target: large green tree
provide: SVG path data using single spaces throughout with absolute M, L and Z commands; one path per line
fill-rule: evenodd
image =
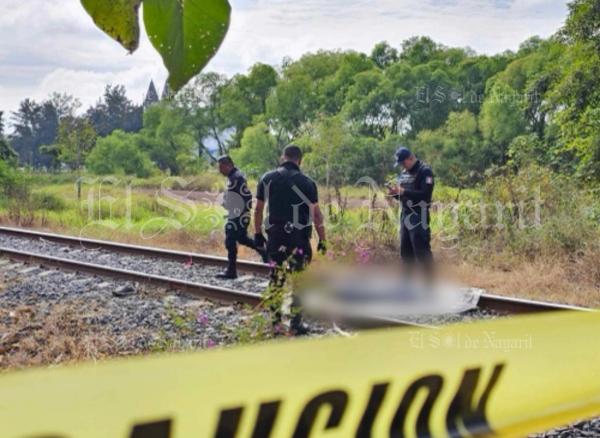
M 103 138 L 98 138 L 97 143 L 86 159 L 86 167 L 94 173 L 105 175 L 134 175 L 140 177 L 146 177 L 151 175 L 156 169 L 147 153 L 140 146 L 140 141 L 139 134 L 126 133 L 120 130 L 117 130 Z
M 275 137 L 271 133 L 266 123 L 261 122 L 256 125 L 246 128 L 241 141 L 241 147 L 233 150 L 232 155 L 236 165 L 243 169 L 249 176 L 258 177 L 267 170 L 271 169 L 277 165 L 282 150 L 278 147 Z
M 107 84 L 102 98 L 98 103 L 88 109 L 86 115 L 94 127 L 99 136 L 107 136 L 115 130 L 120 130 L 126 132 L 138 132 L 142 126 L 142 120 L 143 110 L 141 106 L 136 105 L 127 97 L 125 87 L 121 85 L 112 86 Z
M 138 136 L 141 149 L 145 151 L 156 166 L 160 169 L 174 175 L 178 175 L 192 168 L 202 157 L 198 157 L 193 127 L 183 113 L 182 109 L 168 103 L 153 105 L 147 109 L 144 115 L 144 127 Z
M 496 152 L 488 150 L 487 147 L 494 147 L 490 143 L 486 144 L 482 141 L 476 116 L 467 110 L 460 112 L 451 112 L 443 127 L 436 130 L 425 130 L 419 133 L 413 144 L 415 152 L 435 169 L 436 175 L 445 183 L 457 187 L 469 187 L 482 180 L 486 168 L 495 162 Z
M 60 121 L 58 111 L 50 100 L 40 103 L 27 99 L 20 103 L 18 110 L 12 113 L 13 132 L 10 136 L 10 141 L 14 149 L 19 156 L 21 164 L 35 168 L 53 168 L 56 164 L 54 158 L 51 154 L 45 153 L 41 147 L 53 144 L 56 138 Z
M 600 180 L 600 4 L 593 0 L 574 0 L 569 5 L 570 13 L 562 33 L 569 44 L 568 49 L 560 61 L 563 67 L 550 95 L 553 105 L 558 110 L 554 113 L 556 150 L 554 162 L 557 168 L 565 168 L 564 163 L 575 162 L 575 172 L 587 179 Z
M 399 60 L 399 54 L 398 50 L 389 45 L 386 41 L 379 42 L 381 43 L 376 44 L 371 53 L 370 57 L 373 61 L 379 68 L 384 69 L 391 65 Z
M 265 112 L 267 99 L 272 90 L 276 86 L 278 79 L 278 74 L 274 68 L 265 64 L 257 64 L 252 67 L 247 75 L 239 74 L 233 77 L 221 90 L 219 112 L 223 125 L 235 129 L 230 143 L 232 147 L 239 147 L 246 128 L 250 126 L 255 118 Z
M 504 82 L 496 82 L 490 85 L 480 116 L 480 126 L 489 156 L 489 160 L 499 165 L 504 164 L 508 158 L 507 154 L 509 146 L 514 138 L 526 132 L 526 122 L 522 110 L 522 95 Z
M 568 6 L 570 12 L 563 31 L 563 34 L 569 38 L 574 42 L 583 42 L 590 45 L 600 52 L 600 3 L 596 0 L 572 0 Z
M 180 92 L 175 96 L 175 105 L 183 109 L 186 116 L 194 128 L 196 140 L 202 152 L 214 158 L 208 146 L 208 141 L 216 142 L 218 155 L 227 153 L 226 131 L 228 127 L 221 114 L 222 96 L 222 91 L 227 83 L 227 78 L 221 74 L 209 72 L 198 76 Z
M 56 144 L 53 146 L 56 150 L 58 160 L 67 165 L 72 169 L 79 170 L 96 143 L 97 135 L 92 125 L 86 118 L 80 117 L 68 117 L 60 122 Z

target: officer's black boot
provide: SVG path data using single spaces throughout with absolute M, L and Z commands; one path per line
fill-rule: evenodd
M 232 228 L 229 223 L 225 228 L 226 237 L 225 242 L 225 246 L 227 250 L 228 256 L 228 267 L 223 273 L 216 275 L 216 278 L 223 279 L 237 279 L 237 272 L 236 268 L 237 264 L 237 237 L 235 233 L 235 228 Z
M 303 336 L 308 335 L 310 331 L 308 326 L 303 322 L 302 310 L 298 296 L 292 296 L 291 315 L 290 327 L 291 333 L 295 336 Z
M 290 327 L 291 333 L 295 336 L 307 336 L 310 332 L 309 328 L 302 320 L 302 314 L 298 309 L 294 309 L 296 313 L 292 317 L 290 323 Z
M 233 264 L 231 260 L 230 259 L 227 269 L 222 273 L 216 275 L 216 278 L 223 279 L 235 279 L 239 276 L 237 276 L 236 263 L 234 259 Z
M 228 259 L 228 266 L 226 270 L 222 273 L 216 275 L 216 278 L 223 279 L 237 279 L 237 271 L 236 267 L 237 263 L 237 248 L 233 251 L 229 250 Z
M 228 268 L 222 273 L 216 275 L 215 277 L 219 279 L 237 279 L 237 272 Z

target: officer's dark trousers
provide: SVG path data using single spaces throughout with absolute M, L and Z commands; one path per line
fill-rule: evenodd
M 291 232 L 286 231 L 286 227 L 282 225 L 271 225 L 267 230 L 267 250 L 270 260 L 276 264 L 271 273 L 271 286 L 276 289 L 282 287 L 285 282 L 286 273 L 281 269 L 287 259 L 288 263 L 288 270 L 292 272 L 298 272 L 302 270 L 309 264 L 312 259 L 312 249 L 310 244 L 311 228 L 307 228 L 300 230 L 292 228 Z M 291 323 L 292 328 L 301 324 L 300 304 L 297 296 L 292 296 L 292 311 L 293 315 Z M 273 308 L 274 316 L 274 323 L 278 323 L 281 318 L 280 308 Z
M 250 238 L 247 231 L 248 227 L 248 223 L 245 223 L 239 219 L 227 220 L 225 227 L 225 245 L 228 255 L 228 271 L 232 272 L 236 272 L 236 266 L 238 250 L 238 243 L 256 250 L 256 246 L 253 239 Z
M 401 216 L 400 239 L 400 252 L 402 260 L 407 269 L 407 273 L 412 273 L 413 267 L 416 261 L 421 264 L 426 275 L 433 275 L 433 257 L 430 244 L 431 238 L 431 233 L 429 225 L 428 214 L 424 217 L 419 213 L 409 211 L 405 212 L 403 211 Z
M 301 271 L 312 259 L 312 249 L 310 243 L 311 230 L 307 229 L 298 230 L 293 228 L 290 232 L 286 231 L 285 225 L 271 225 L 267 231 L 267 251 L 270 259 L 280 268 L 287 259 L 290 271 Z

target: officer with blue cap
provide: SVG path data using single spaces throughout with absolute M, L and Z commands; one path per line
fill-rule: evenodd
M 400 252 L 403 263 L 410 269 L 416 262 L 422 265 L 427 276 L 433 274 L 433 257 L 430 244 L 431 238 L 430 225 L 430 209 L 434 184 L 434 177 L 431 167 L 417 158 L 408 147 L 400 147 L 395 154 L 396 161 L 395 166 L 403 168 L 397 179 L 397 184 L 388 185 L 389 195 L 401 202 L 402 208 L 400 230 Z

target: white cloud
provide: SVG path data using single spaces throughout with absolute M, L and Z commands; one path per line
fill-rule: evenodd
M 298 57 L 306 52 L 321 49 L 353 49 L 368 52 L 377 41 L 386 40 L 396 46 L 412 35 L 427 35 L 449 46 L 469 46 L 479 52 L 490 54 L 517 48 L 520 42 L 533 35 L 547 36 L 558 30 L 566 15 L 566 0 L 231 0 L 233 9 L 232 25 L 222 48 L 207 68 L 229 74 L 244 71 L 256 62 L 278 64 L 284 56 Z M 0 109 L 14 110 L 24 97 L 42 99 L 53 91 L 64 91 L 79 96 L 85 107 L 96 101 L 107 83 L 126 85 L 131 99 L 141 101 L 151 77 L 160 86 L 166 77 L 162 62 L 144 35 L 139 50 L 132 56 L 96 28 L 77 0 L 3 0 L 3 13 L 0 17 Z
M 0 109 L 14 110 L 22 99 L 29 97 L 40 101 L 54 91 L 68 92 L 82 99 L 84 109 L 98 100 L 106 84 L 122 84 L 127 87 L 130 97 L 136 101 L 141 101 L 152 77 L 159 85 L 165 80 L 166 74 L 159 56 L 144 36 L 138 51 L 133 55 L 128 55 L 126 51 L 96 28 L 77 0 L 31 0 L 24 2 L 17 0 L 8 0 L 7 13 L 0 16 L 0 91 Z
M 236 59 L 247 68 L 246 59 L 277 62 L 286 54 L 296 58 L 308 50 L 346 48 L 369 51 L 377 41 L 386 40 L 397 46 L 405 39 L 415 35 L 428 35 L 448 46 L 469 46 L 480 52 L 494 53 L 517 48 L 519 43 L 528 37 L 537 34 L 548 36 L 560 26 L 566 13 L 565 1 L 547 0 L 516 0 L 512 3 L 503 1 L 504 7 L 498 8 L 494 0 L 457 0 L 453 1 L 435 0 L 303 0 L 299 1 L 279 0 L 257 0 L 254 7 L 248 7 L 234 16 L 232 28 L 221 51 L 213 63 L 217 64 L 223 59 Z

